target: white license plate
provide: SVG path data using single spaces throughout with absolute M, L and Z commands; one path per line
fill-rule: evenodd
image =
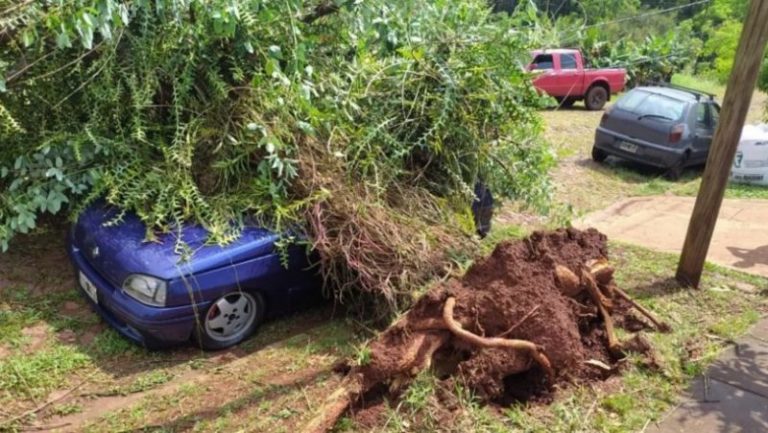
M 631 143 L 623 141 L 620 141 L 618 144 L 619 149 L 623 150 L 630 153 L 637 153 L 638 147 L 636 144 Z
M 96 286 L 81 272 L 79 274 L 79 282 L 81 287 L 89 297 L 94 303 L 98 303 L 97 290 Z

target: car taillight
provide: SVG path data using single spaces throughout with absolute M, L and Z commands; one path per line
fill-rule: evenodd
M 673 127 L 670 132 L 669 137 L 669 142 L 672 143 L 677 143 L 681 141 L 685 128 L 685 124 L 678 124 Z
M 600 126 L 603 126 L 606 121 L 609 117 L 609 113 L 608 112 L 604 112 L 601 118 L 600 122 Z

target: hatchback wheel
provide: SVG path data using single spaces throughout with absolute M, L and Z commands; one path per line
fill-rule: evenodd
M 608 97 L 608 92 L 604 87 L 597 85 L 589 89 L 586 95 L 585 100 L 585 105 L 588 110 L 598 110 L 602 109 L 607 101 Z
M 203 321 L 196 328 L 197 341 L 202 348 L 210 350 L 224 349 L 240 342 L 252 334 L 264 317 L 265 306 L 263 298 L 259 293 L 250 293 L 238 291 L 230 293 L 219 298 L 214 302 L 205 314 Z
M 592 152 L 592 159 L 596 162 L 600 163 L 606 160 L 608 156 L 608 154 L 604 151 L 594 146 L 593 145 Z
M 688 153 L 685 153 L 677 163 L 667 169 L 665 176 L 669 181 L 675 181 L 679 180 L 683 173 L 688 159 Z

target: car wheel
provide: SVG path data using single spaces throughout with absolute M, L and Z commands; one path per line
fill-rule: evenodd
M 665 173 L 666 178 L 671 181 L 675 181 L 679 180 L 683 173 L 688 159 L 689 154 L 685 153 L 680 159 L 677 163 L 667 169 Z
M 227 348 L 240 342 L 250 336 L 263 319 L 265 308 L 263 297 L 258 293 L 251 293 L 236 291 L 223 296 L 214 301 L 206 312 L 202 321 L 196 328 L 197 343 L 205 350 L 215 350 Z
M 593 145 L 592 152 L 592 157 L 593 161 L 600 163 L 606 160 L 608 156 L 608 154 L 604 151 L 594 146 Z
M 608 92 L 604 87 L 597 85 L 589 89 L 586 95 L 585 100 L 585 105 L 588 110 L 598 110 L 602 109 L 607 101 L 608 97 Z

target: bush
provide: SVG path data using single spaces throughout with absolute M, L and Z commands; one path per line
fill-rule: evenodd
M 533 108 L 541 101 L 523 71 L 511 66 L 530 49 L 519 35 L 509 32 L 506 18 L 492 15 L 484 0 L 455 2 L 416 0 L 355 2 L 154 0 L 150 1 L 79 0 L 41 5 L 33 2 L 21 7 L 7 29 L 13 40 L 0 48 L 0 65 L 5 71 L 7 92 L 0 94 L 0 120 L 5 143 L 0 153 L 0 185 L 6 192 L 0 200 L 0 242 L 5 249 L 15 233 L 32 230 L 40 213 L 76 212 L 98 196 L 138 215 L 148 226 L 148 237 L 189 220 L 203 223 L 211 232 L 211 242 L 226 242 L 236 237 L 245 214 L 280 232 L 291 226 L 294 233 L 306 235 L 319 251 L 326 273 L 343 289 L 353 287 L 384 294 L 391 307 L 414 287 L 442 270 L 449 261 L 449 249 L 467 245 L 471 222 L 463 233 L 456 228 L 467 218 L 474 183 L 481 178 L 499 195 L 544 207 L 549 193 L 545 174 L 553 158 L 538 138 L 542 126 Z
M 764 92 L 768 92 L 768 56 L 764 59 L 763 63 L 758 80 L 758 85 L 757 83 L 758 88 Z

